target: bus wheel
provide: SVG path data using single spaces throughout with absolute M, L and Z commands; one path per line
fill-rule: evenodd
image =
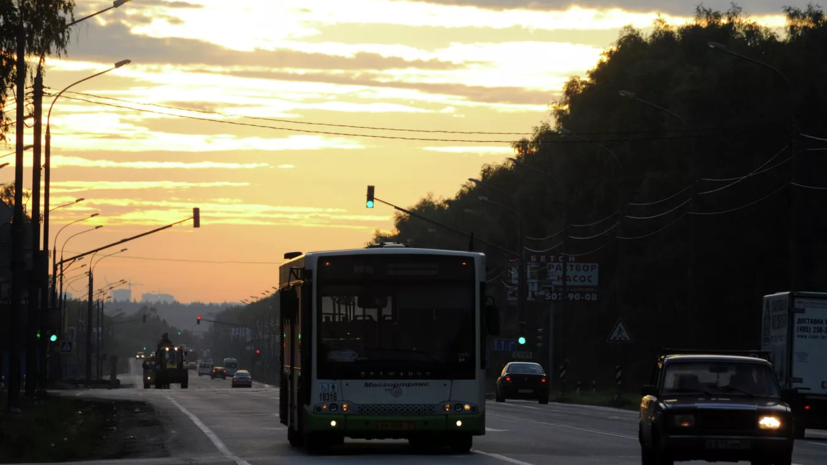
M 302 435 L 295 431 L 292 427 L 288 425 L 288 431 L 287 435 L 288 437 L 288 441 L 291 447 L 300 447 L 303 445 L 302 440 Z
M 458 454 L 462 454 L 467 453 L 471 450 L 472 446 L 473 440 L 471 435 L 464 435 L 453 438 L 450 443 L 450 447 L 452 452 Z

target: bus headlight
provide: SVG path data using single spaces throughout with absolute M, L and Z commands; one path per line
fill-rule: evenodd
M 456 424 L 457 427 L 461 427 L 462 425 L 462 421 L 457 419 Z
M 778 418 L 770 416 L 764 416 L 759 419 L 759 425 L 760 429 L 767 430 L 775 430 L 781 428 L 781 422 Z
M 444 411 L 446 412 L 450 412 L 451 408 L 451 407 L 450 403 L 445 403 L 444 406 Z

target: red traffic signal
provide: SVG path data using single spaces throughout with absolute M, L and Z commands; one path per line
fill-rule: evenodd
M 201 325 L 200 324 L 201 320 L 201 316 L 199 316 L 201 315 L 197 316 L 197 324 Z
M 259 355 L 260 354 L 260 350 L 258 349 L 256 349 L 256 354 Z

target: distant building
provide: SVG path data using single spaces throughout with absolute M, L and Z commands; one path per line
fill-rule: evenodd
M 68 301 L 73 299 L 73 294 L 70 292 L 68 292 L 64 291 L 64 299 Z
M 174 303 L 174 296 L 167 294 L 162 294 L 146 293 L 142 295 L 141 302 L 144 303 L 154 304 L 155 303 Z
M 132 298 L 131 294 L 131 290 L 127 289 L 120 289 L 111 291 L 113 302 L 131 302 Z

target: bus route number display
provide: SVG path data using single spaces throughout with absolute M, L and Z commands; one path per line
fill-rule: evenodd
M 327 402 L 332 401 L 338 401 L 338 383 L 323 382 L 319 382 L 319 401 Z

